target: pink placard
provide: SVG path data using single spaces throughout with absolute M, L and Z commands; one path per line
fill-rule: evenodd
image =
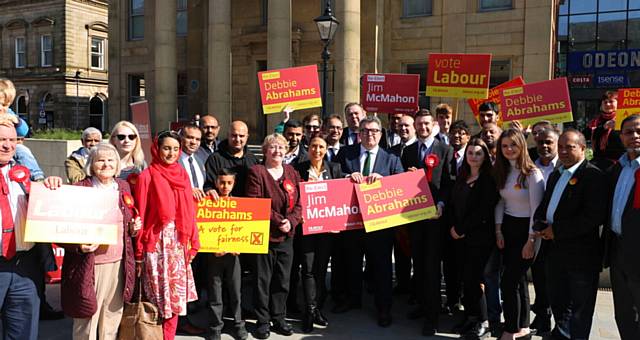
M 300 183 L 301 203 L 303 210 L 303 216 L 304 220 L 303 229 L 303 235 L 349 230 L 363 228 L 363 223 L 353 185 L 350 179 L 336 179 L 316 182 L 306 182 Z

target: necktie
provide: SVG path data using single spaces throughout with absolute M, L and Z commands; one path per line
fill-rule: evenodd
M 331 147 L 330 149 L 329 147 L 329 161 L 333 161 L 335 157 L 336 153 L 335 155 L 335 149 Z
M 191 156 L 189 156 L 188 160 L 190 168 L 192 183 L 193 188 L 199 188 L 198 181 L 195 168 L 193 164 L 193 157 Z
M 364 176 L 369 176 L 370 172 L 370 161 L 371 163 L 370 155 L 371 155 L 370 151 L 366 151 L 366 157 L 364 163 L 362 174 Z
M 353 132 L 351 132 L 351 136 L 350 145 L 356 144 L 357 142 L 357 133 Z
M 0 183 L 2 191 L 0 194 L 0 212 L 2 215 L 2 254 L 8 261 L 16 254 L 16 248 L 14 228 L 13 217 L 9 201 L 9 189 L 4 176 L 0 171 Z
M 419 154 L 419 161 L 423 164 L 424 164 L 424 160 L 426 156 L 427 152 L 427 148 L 425 144 L 424 143 L 420 143 Z
M 458 152 L 454 152 L 454 157 L 456 160 L 460 158 L 460 154 Z
M 401 142 L 400 155 L 400 157 L 402 157 L 404 150 L 406 146 L 407 145 L 403 142 Z

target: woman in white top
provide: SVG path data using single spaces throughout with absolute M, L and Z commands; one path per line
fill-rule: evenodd
M 526 140 L 520 130 L 510 129 L 503 132 L 499 139 L 494 170 L 496 182 L 501 198 L 495 210 L 496 232 L 497 245 L 503 252 L 504 271 L 501 283 L 505 327 L 501 340 L 506 340 L 530 338 L 529 319 L 530 308 L 528 291 L 525 275 L 533 260 L 536 247 L 536 239 L 532 229 L 534 212 L 542 199 L 544 192 L 544 182 L 542 174 L 535 166 L 528 154 Z

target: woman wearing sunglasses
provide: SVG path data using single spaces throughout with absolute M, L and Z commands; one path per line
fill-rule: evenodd
M 111 144 L 115 146 L 121 158 L 121 164 L 122 168 L 119 177 L 121 179 L 127 179 L 130 174 L 139 173 L 147 167 L 144 157 L 138 131 L 136 127 L 131 123 L 127 121 L 121 121 L 116 123 L 113 129 L 109 140 Z

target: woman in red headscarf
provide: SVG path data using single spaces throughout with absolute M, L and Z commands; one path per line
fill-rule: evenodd
M 600 112 L 597 117 L 590 121 L 585 132 L 585 137 L 591 140 L 593 152 L 593 157 L 592 162 L 601 169 L 605 170 L 610 166 L 618 161 L 618 159 L 624 154 L 625 149 L 621 142 L 619 135 L 619 131 L 615 131 L 615 122 L 617 106 L 617 92 L 613 91 L 606 91 L 601 99 Z
M 189 178 L 186 172 L 177 161 L 180 154 L 180 138 L 175 132 L 167 131 L 159 134 L 151 147 L 152 157 L 151 166 L 142 172 L 137 179 L 134 190 L 138 208 L 142 221 L 143 227 L 136 240 L 136 262 L 138 275 L 142 276 L 143 287 L 146 297 L 157 306 L 160 314 L 164 320 L 163 325 L 164 339 L 174 339 L 179 315 L 186 315 L 188 302 L 196 300 L 197 296 L 190 263 L 200 247 L 195 219 L 195 207 Z

